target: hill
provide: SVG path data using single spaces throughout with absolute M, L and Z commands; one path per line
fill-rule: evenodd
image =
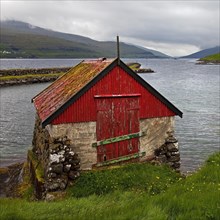
M 208 56 L 214 54 L 220 53 L 220 46 L 215 46 L 217 47 L 210 48 L 203 50 L 197 52 L 189 55 L 188 56 L 180 57 L 183 58 L 202 58 L 206 56 Z
M 0 54 L 1 58 L 70 58 L 87 58 L 110 57 L 116 57 L 116 43 L 111 41 L 97 41 L 83 36 L 65 33 L 58 32 L 37 27 L 30 24 L 18 21 L 1 21 L 1 32 Z M 121 57 L 128 58 L 163 58 L 168 56 L 157 51 L 151 50 L 133 45 L 128 44 L 121 42 L 120 47 Z
M 199 59 L 199 63 L 202 64 L 220 64 L 220 53 L 218 53 L 216 54 L 210 55 Z

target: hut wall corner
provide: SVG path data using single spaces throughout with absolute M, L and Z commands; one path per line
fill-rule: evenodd
M 155 150 L 161 147 L 165 142 L 168 137 L 173 135 L 174 133 L 174 117 L 163 117 L 159 118 L 155 118 L 141 119 L 140 122 L 140 131 L 144 132 L 145 134 L 144 136 L 140 137 L 140 152 L 146 152 L 145 158 L 141 158 L 143 159 L 151 157 L 155 155 Z
M 92 143 L 96 142 L 96 122 L 83 122 L 79 123 L 71 123 L 55 125 L 48 125 L 47 128 L 51 137 L 53 138 L 57 138 L 65 136 L 71 141 L 71 147 L 74 152 L 79 155 L 80 161 L 81 159 L 80 165 L 80 169 L 83 170 L 90 170 L 92 169 L 92 165 L 97 163 L 97 153 L 96 148 L 92 147 Z

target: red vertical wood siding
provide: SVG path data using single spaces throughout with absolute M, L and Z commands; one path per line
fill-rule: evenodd
M 159 117 L 174 116 L 175 114 L 165 105 L 148 91 L 144 87 L 128 74 L 124 70 L 118 66 L 114 68 L 92 87 L 76 101 L 71 105 L 62 113 L 56 118 L 52 122 L 52 124 L 70 123 L 77 122 L 97 121 L 97 116 L 95 100 L 94 95 L 100 95 L 119 94 L 140 93 L 140 118 L 148 118 Z
M 97 107 L 97 123 L 96 132 L 98 141 L 107 139 L 109 138 L 121 136 L 133 133 L 139 132 L 139 97 L 126 96 L 124 97 L 104 98 L 106 97 L 96 99 Z M 133 139 L 121 141 L 104 145 L 98 146 L 97 149 L 97 158 L 98 162 L 102 162 L 106 160 L 109 160 L 123 156 L 136 153 L 139 149 L 139 138 L 133 138 Z

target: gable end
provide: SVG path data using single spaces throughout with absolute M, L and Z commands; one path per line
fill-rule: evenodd
M 42 122 L 42 126 L 44 127 L 51 122 L 62 113 L 72 104 L 76 101 L 91 88 L 99 81 L 111 71 L 114 67 L 118 66 L 121 68 L 129 75 L 139 83 L 162 103 L 166 106 L 173 112 L 177 115 L 178 115 L 182 118 L 183 113 L 164 97 L 156 90 L 136 73 L 120 60 L 120 62 L 118 62 L 118 58 L 111 63 L 102 71 L 96 76 L 91 80 L 83 87 L 73 96 L 59 108 L 54 112 L 47 118 Z
M 120 67 L 132 77 L 137 81 L 153 95 L 165 105 L 177 115 L 181 117 L 182 118 L 183 113 L 169 101 L 156 90 L 149 84 L 144 80 L 137 74 L 125 64 L 121 61 L 120 62 Z

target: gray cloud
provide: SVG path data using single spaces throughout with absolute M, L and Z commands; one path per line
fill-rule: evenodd
M 170 1 L 161 0 L 153 1 L 38 1 L 17 1 L 3 0 L 1 3 L 1 19 L 16 19 L 46 28 L 64 32 L 87 36 L 99 40 L 115 40 L 116 33 L 120 35 L 122 41 L 130 43 L 137 43 L 143 46 L 161 51 L 171 55 L 183 55 L 191 53 L 197 50 L 215 46 L 220 44 L 219 21 L 220 11 L 219 13 L 220 0 L 208 0 L 198 1 L 200 0 Z

